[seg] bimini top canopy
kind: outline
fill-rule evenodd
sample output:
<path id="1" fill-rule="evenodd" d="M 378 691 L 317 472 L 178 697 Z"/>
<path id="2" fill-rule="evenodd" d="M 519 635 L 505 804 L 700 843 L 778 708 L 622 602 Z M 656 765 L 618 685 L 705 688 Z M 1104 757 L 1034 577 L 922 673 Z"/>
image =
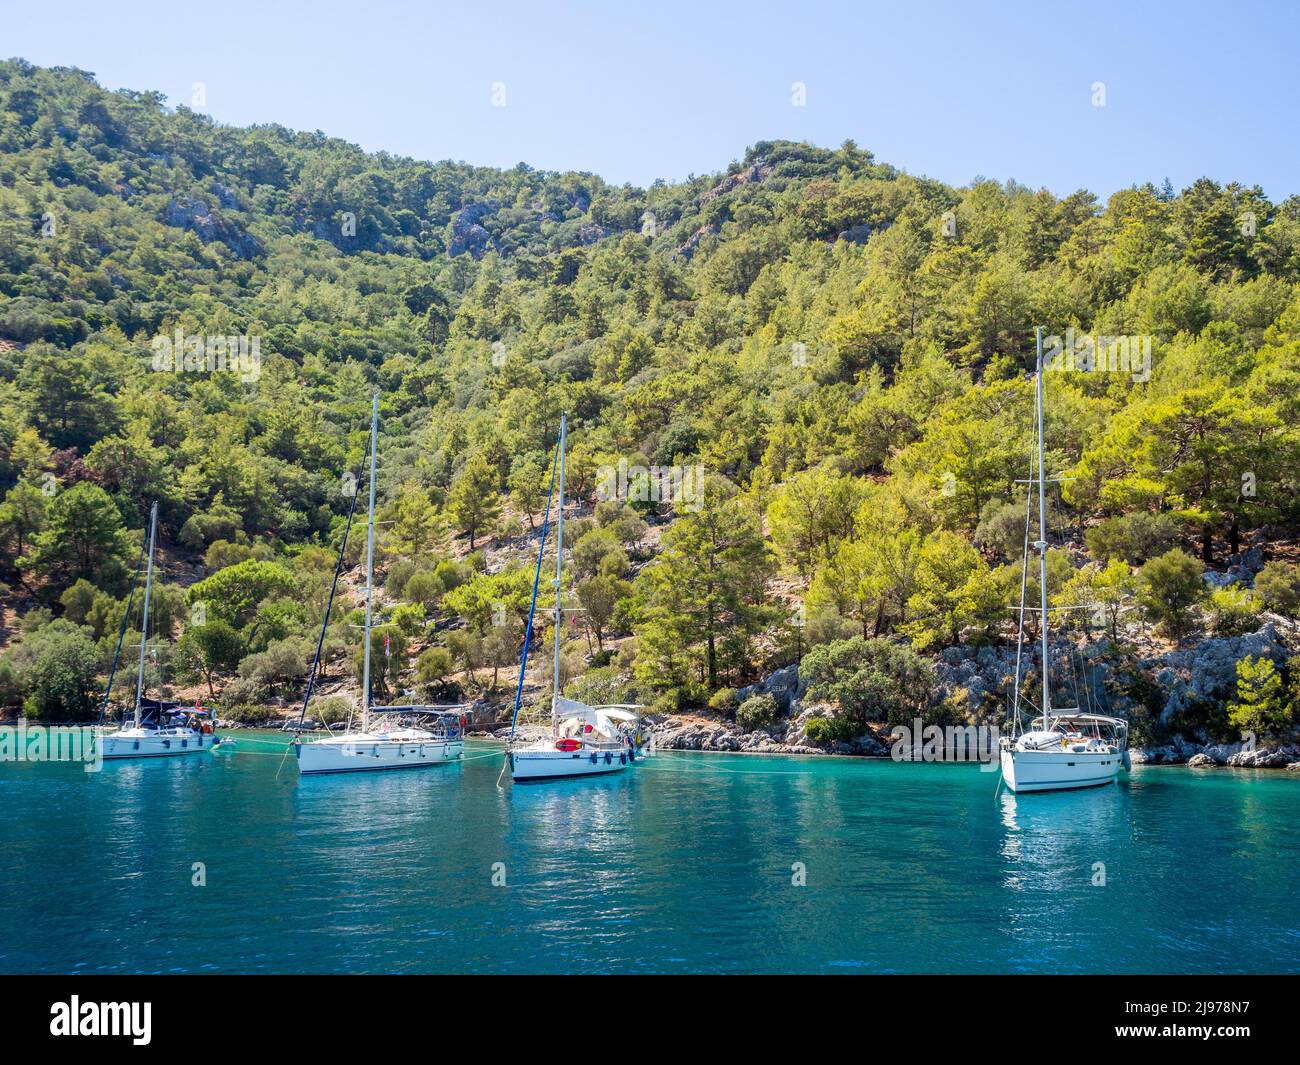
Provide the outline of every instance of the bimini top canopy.
<path id="1" fill-rule="evenodd" d="M 636 715 L 630 711 L 636 707 L 632 704 L 608 704 L 595 706 L 562 697 L 554 699 L 554 716 L 564 719 L 576 719 L 591 723 L 615 721 L 622 722 L 632 722 L 636 720 Z"/>
<path id="2" fill-rule="evenodd" d="M 1052 721 L 1086 722 L 1104 724 L 1127 729 L 1127 721 L 1116 717 L 1073 711 L 1064 711 L 1060 712 L 1053 712 L 1051 716 Z M 1043 724 L 1043 719 L 1041 715 L 1031 721 L 1031 727 Z"/>
<path id="3" fill-rule="evenodd" d="M 468 708 L 468 704 L 444 704 L 442 705 L 396 705 L 383 707 L 373 706 L 369 709 L 371 714 L 409 714 L 427 716 L 458 717 Z"/>
<path id="4" fill-rule="evenodd" d="M 619 706 L 594 706 L 558 696 L 554 704 L 554 712 L 560 720 L 561 730 L 567 734 L 580 734 L 586 731 L 597 731 L 612 737 L 616 735 L 619 725 L 636 722 L 636 715 Z"/>
<path id="5" fill-rule="evenodd" d="M 167 717 L 179 717 L 193 715 L 202 717 L 211 716 L 212 712 L 196 705 L 186 704 L 171 700 L 163 700 L 144 697 L 140 701 L 142 719 L 152 719 L 160 716 Z"/>

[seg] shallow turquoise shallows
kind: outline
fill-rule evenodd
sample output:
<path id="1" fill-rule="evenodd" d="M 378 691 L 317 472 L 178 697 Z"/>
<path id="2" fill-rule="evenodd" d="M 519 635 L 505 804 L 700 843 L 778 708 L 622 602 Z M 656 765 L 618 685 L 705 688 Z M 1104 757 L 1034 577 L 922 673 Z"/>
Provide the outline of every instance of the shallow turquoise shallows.
<path id="1" fill-rule="evenodd" d="M 975 766 L 666 753 L 613 777 L 499 787 L 500 747 L 470 742 L 465 763 L 426 770 L 300 779 L 278 736 L 244 732 L 235 752 L 148 763 L 115 763 L 92 775 L 73 765 L 0 765 L 0 806 L 7 826 L 0 861 L 0 971 L 151 972 L 1300 972 L 1300 780 L 1283 772 L 1139 768 L 1115 785 L 1079 792 L 995 797 L 996 776 Z"/>

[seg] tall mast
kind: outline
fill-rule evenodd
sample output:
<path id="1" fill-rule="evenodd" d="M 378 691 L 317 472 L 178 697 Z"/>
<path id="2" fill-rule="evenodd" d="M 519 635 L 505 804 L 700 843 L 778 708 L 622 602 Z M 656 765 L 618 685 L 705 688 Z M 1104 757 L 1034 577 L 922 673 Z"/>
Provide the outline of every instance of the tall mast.
<path id="1" fill-rule="evenodd" d="M 369 510 L 367 544 L 364 644 L 362 731 L 368 733 L 368 720 L 371 702 L 371 688 L 370 684 L 374 532 L 376 484 L 376 456 L 379 394 L 377 390 L 373 396 L 370 448 L 369 482 Z"/>
<path id="2" fill-rule="evenodd" d="M 141 704 L 142 698 L 151 591 L 152 574 L 156 534 L 157 504 L 155 500 L 151 508 L 149 542 L 147 560 L 145 596 L 143 602 L 142 625 L 134 719 L 134 728 L 139 729 L 142 723 L 142 711 Z"/>
<path id="3" fill-rule="evenodd" d="M 540 538 L 530 606 L 521 653 L 520 666 L 512 718 L 510 740 L 514 738 L 517 719 L 522 699 L 522 694 L 528 658 L 528 651 L 531 643 L 540 576 L 549 526 L 551 506 L 555 488 L 561 449 L 557 441 L 542 530 Z"/>
<path id="4" fill-rule="evenodd" d="M 562 577 L 563 520 L 566 434 L 567 430 L 567 414 L 562 413 L 559 444 L 559 490 L 556 527 L 557 533 L 556 572 L 554 580 L 555 594 L 555 637 L 552 711 L 553 725 L 558 718 L 558 704 L 560 684 L 562 619 L 562 599 L 561 595 Z"/>
<path id="5" fill-rule="evenodd" d="M 1050 703 L 1047 562 L 1047 536 L 1045 498 L 1044 433 L 1043 364 L 1042 326 L 1036 328 L 1037 363 L 1036 386 L 1036 420 L 1040 537 L 1035 545 L 1040 553 L 1040 592 L 1043 688 L 1042 699 L 1044 731 L 1050 730 Z"/>
<path id="6" fill-rule="evenodd" d="M 1026 513 L 1022 553 L 1022 570 L 1019 603 L 1017 641 L 1012 707 L 1012 731 L 1019 729 L 1021 720 L 1020 713 L 1020 689 L 1022 670 L 1026 606 L 1028 561 L 1032 513 L 1034 461 L 1031 453 L 1030 478 L 1026 485 Z"/>

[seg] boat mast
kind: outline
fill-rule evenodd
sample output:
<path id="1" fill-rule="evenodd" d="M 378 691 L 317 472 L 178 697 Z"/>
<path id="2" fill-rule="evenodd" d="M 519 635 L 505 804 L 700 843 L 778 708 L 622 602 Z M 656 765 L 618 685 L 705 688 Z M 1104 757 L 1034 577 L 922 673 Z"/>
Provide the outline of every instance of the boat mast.
<path id="1" fill-rule="evenodd" d="M 521 654 L 520 667 L 512 718 L 510 740 L 514 738 L 517 719 L 521 703 L 530 643 L 531 643 L 540 576 L 549 526 L 551 506 L 553 500 L 561 449 L 557 442 L 540 539 L 530 606 Z"/>
<path id="2" fill-rule="evenodd" d="M 152 574 L 155 544 L 157 513 L 157 501 L 151 507 L 149 543 L 147 557 L 145 594 L 143 602 L 142 625 L 134 719 L 134 727 L 140 730 L 142 722 L 141 702 L 142 698 L 151 591 Z M 162 724 L 160 712 L 159 725 Z"/>
<path id="3" fill-rule="evenodd" d="M 564 486 L 565 472 L 565 449 L 567 426 L 567 414 L 562 412 L 559 445 L 559 490 L 556 527 L 557 533 L 556 574 L 554 579 L 555 595 L 555 637 L 552 710 L 553 731 L 558 718 L 558 704 L 560 684 L 562 619 L 562 599 L 561 595 L 562 573 Z"/>
<path id="4" fill-rule="evenodd" d="M 1047 536 L 1045 498 L 1044 434 L 1043 361 L 1042 327 L 1036 327 L 1037 366 L 1036 383 L 1036 422 L 1040 535 L 1035 547 L 1040 551 L 1040 591 L 1043 689 L 1042 700 L 1044 731 L 1050 731 L 1050 710 L 1049 647 L 1047 577 Z"/>
<path id="5" fill-rule="evenodd" d="M 1026 484 L 1026 514 L 1022 552 L 1022 568 L 1018 616 L 1017 644 L 1012 705 L 1012 724 L 1013 736 L 1021 731 L 1020 700 L 1020 687 L 1022 676 L 1026 606 L 1028 561 L 1032 514 L 1034 460 L 1031 453 L 1030 479 Z"/>
<path id="6" fill-rule="evenodd" d="M 362 732 L 368 732 L 368 720 L 371 702 L 370 672 L 371 668 L 371 643 L 375 499 L 376 491 L 376 455 L 379 394 L 377 390 L 373 396 L 370 449 L 369 484 L 369 510 L 367 544 L 364 642 Z"/>
<path id="7" fill-rule="evenodd" d="M 139 575 L 145 563 L 147 544 L 143 535 L 141 549 L 133 575 L 128 600 L 119 629 L 119 634 L 105 692 L 98 719 L 101 724 L 107 712 L 113 683 L 120 658 L 124 638 L 129 622 Z"/>

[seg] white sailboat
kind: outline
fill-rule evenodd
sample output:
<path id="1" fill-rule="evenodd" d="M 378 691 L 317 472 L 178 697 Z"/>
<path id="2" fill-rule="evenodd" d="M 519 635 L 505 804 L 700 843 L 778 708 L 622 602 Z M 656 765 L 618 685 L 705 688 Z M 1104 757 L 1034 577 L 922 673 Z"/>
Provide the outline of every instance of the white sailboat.
<path id="1" fill-rule="evenodd" d="M 510 744 L 507 753 L 513 781 L 524 782 L 607 774 L 621 771 L 641 756 L 637 745 L 635 705 L 592 705 L 562 697 L 560 681 L 563 607 L 562 602 L 564 481 L 567 416 L 563 415 L 552 476 L 552 493 L 556 486 L 556 468 L 558 464 L 558 501 L 556 523 L 555 616 L 553 690 L 551 705 L 551 735 L 531 743 L 515 745 L 513 739 L 521 698 L 550 510 L 549 499 L 540 542 L 531 604 L 521 657 Z"/>
<path id="2" fill-rule="evenodd" d="M 98 736 L 103 758 L 109 760 L 175 756 L 200 753 L 210 750 L 219 742 L 209 721 L 210 713 L 198 707 L 182 708 L 179 703 L 145 699 L 144 684 L 158 507 L 155 501 L 151 509 L 145 588 L 133 723 L 111 731 L 101 731 Z M 129 618 L 130 601 L 126 611 Z M 124 616 L 123 633 L 127 623 Z M 109 688 L 113 684 L 110 673 Z"/>
<path id="3" fill-rule="evenodd" d="M 423 768 L 461 760 L 463 756 L 465 723 L 459 706 L 373 706 L 370 682 L 377 438 L 379 394 L 373 396 L 370 444 L 369 518 L 368 522 L 361 725 L 359 730 L 351 729 L 316 740 L 305 740 L 298 734 L 292 744 L 301 775 L 381 770 Z M 320 651 L 346 544 L 345 532 L 316 655 L 304 702 L 304 715 L 311 696 L 319 662 Z"/>
<path id="4" fill-rule="evenodd" d="M 1027 505 L 1016 665 L 1011 714 L 1011 736 L 1001 739 L 1000 762 L 1003 783 L 1014 793 L 1094 787 L 1110 783 L 1128 763 L 1126 722 L 1118 718 L 1081 711 L 1079 707 L 1055 709 L 1051 703 L 1048 600 L 1047 591 L 1047 536 L 1045 496 L 1042 329 L 1037 330 L 1037 359 L 1035 417 L 1035 464 L 1032 460 L 1030 486 L 1037 484 L 1039 537 L 1032 545 L 1039 553 L 1040 587 L 1042 709 L 1023 730 L 1020 687 L 1028 564 L 1030 519 L 1033 491 L 1031 486 Z"/>

